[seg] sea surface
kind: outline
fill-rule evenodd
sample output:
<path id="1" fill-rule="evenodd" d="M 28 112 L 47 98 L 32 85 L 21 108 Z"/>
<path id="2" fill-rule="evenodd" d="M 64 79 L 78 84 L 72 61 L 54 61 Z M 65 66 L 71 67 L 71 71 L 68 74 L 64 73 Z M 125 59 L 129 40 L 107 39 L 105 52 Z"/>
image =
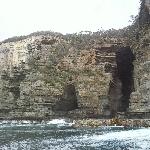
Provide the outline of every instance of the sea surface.
<path id="1" fill-rule="evenodd" d="M 127 129 L 122 126 L 115 126 L 109 127 L 105 126 L 96 128 L 74 128 L 72 122 L 65 121 L 64 119 L 55 119 L 50 121 L 38 123 L 39 122 L 23 121 L 0 121 L 0 150 L 150 150 L 150 128 L 129 128 Z"/>

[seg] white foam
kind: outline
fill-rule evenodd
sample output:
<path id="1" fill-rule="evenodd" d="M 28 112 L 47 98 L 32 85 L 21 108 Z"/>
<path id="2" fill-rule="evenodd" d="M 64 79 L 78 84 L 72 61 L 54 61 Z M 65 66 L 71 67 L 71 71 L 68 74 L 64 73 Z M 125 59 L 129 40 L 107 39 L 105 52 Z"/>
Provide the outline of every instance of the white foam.
<path id="1" fill-rule="evenodd" d="M 150 139 L 150 128 L 145 129 L 145 128 L 141 129 L 133 130 L 126 131 L 112 132 L 101 135 L 94 135 L 89 138 L 92 140 L 113 140 L 111 139 L 115 140 L 113 139 L 120 140 L 135 139 L 143 139 L 141 138 L 146 139 Z"/>
<path id="2" fill-rule="evenodd" d="M 64 119 L 54 119 L 52 120 L 47 122 L 46 124 L 51 125 L 65 126 L 71 126 L 75 123 L 68 122 Z"/>
<path id="3" fill-rule="evenodd" d="M 108 141 L 113 141 L 112 145 L 110 146 L 114 147 L 113 143 L 114 144 L 119 143 L 125 145 L 131 145 L 133 146 L 128 149 L 131 150 L 136 150 L 134 149 L 143 150 L 150 150 L 150 128 L 146 128 L 148 129 L 141 129 L 125 131 L 113 132 L 108 133 L 100 135 L 95 135 L 88 137 L 90 136 L 84 136 L 82 140 L 83 140 L 88 143 L 89 143 L 94 146 L 98 145 L 102 145 L 106 143 Z"/>
<path id="4" fill-rule="evenodd" d="M 67 122 L 63 119 L 54 119 L 52 120 L 47 122 L 47 124 L 65 124 Z"/>
<path id="5" fill-rule="evenodd" d="M 13 126 L 11 127 L 16 126 L 27 126 L 40 125 L 38 126 L 47 125 L 56 125 L 57 127 L 68 126 L 66 127 L 70 127 L 75 123 L 73 122 L 69 122 L 68 120 L 62 119 L 54 119 L 50 121 L 44 121 L 44 119 L 41 123 L 35 122 L 37 121 L 23 120 L 10 120 L 12 121 L 8 120 L 10 121 L 6 120 L 0 121 L 0 128 L 3 127 L 1 128 L 5 127 L 8 127 Z"/>
<path id="6" fill-rule="evenodd" d="M 5 120 L 4 120 L 0 122 L 2 123 L 0 124 L 6 124 L 10 122 L 11 121 Z"/>
<path id="7" fill-rule="evenodd" d="M 43 138 L 43 137 L 35 139 L 26 139 L 22 141 L 14 141 L 10 143 L 9 148 L 7 144 L 1 147 L 0 148 L 1 149 L 12 149 L 17 150 L 18 148 L 24 150 L 28 149 L 32 149 L 33 147 L 44 150 L 50 149 L 51 150 L 58 150 L 62 149 L 65 150 L 69 150 L 78 149 L 86 147 L 88 150 L 87 146 L 91 149 L 101 149 L 102 146 L 105 149 L 120 150 L 126 148 L 124 149 L 133 150 L 150 150 L 150 128 L 145 128 L 141 129 L 124 131 L 112 131 L 108 133 L 102 132 L 99 133 L 100 134 L 102 135 L 97 135 L 98 133 L 98 130 L 96 134 L 95 133 L 94 131 L 93 135 L 89 134 L 73 135 L 63 138 L 60 137 L 54 138 L 47 137 Z M 48 122 L 58 124 L 61 123 L 66 123 L 68 122 L 63 119 L 55 119 Z M 124 148 L 121 147 L 123 146 Z"/>
<path id="8" fill-rule="evenodd" d="M 26 124 L 30 124 L 32 122 L 28 120 L 22 120 L 21 123 Z"/>
<path id="9" fill-rule="evenodd" d="M 88 135 L 78 136 L 71 136 L 66 139 L 65 140 L 66 144 L 63 143 L 63 139 L 62 141 L 60 140 L 53 141 L 54 143 L 57 142 L 57 145 L 55 145 L 55 148 L 54 147 L 53 145 L 51 145 L 49 140 L 45 140 L 42 144 L 46 144 L 49 145 L 52 150 L 54 149 L 61 149 L 60 148 L 61 145 L 64 150 L 69 150 L 74 149 L 74 145 L 76 147 L 84 146 L 99 147 L 105 147 L 108 149 L 116 149 L 116 148 L 120 150 L 121 150 L 121 145 L 125 145 L 128 150 L 149 150 L 150 148 L 150 128 L 146 129 L 141 129 L 125 131 L 121 131 L 108 133 L 100 135 L 95 135 L 91 136 L 87 134 Z M 107 141 L 111 141 L 111 144 L 107 145 Z M 73 144 L 70 143 L 73 142 Z"/>
<path id="10" fill-rule="evenodd" d="M 21 126 L 32 126 L 33 124 L 31 121 L 27 120 L 4 120 L 0 122 L 0 128 L 6 127 L 10 127 Z"/>

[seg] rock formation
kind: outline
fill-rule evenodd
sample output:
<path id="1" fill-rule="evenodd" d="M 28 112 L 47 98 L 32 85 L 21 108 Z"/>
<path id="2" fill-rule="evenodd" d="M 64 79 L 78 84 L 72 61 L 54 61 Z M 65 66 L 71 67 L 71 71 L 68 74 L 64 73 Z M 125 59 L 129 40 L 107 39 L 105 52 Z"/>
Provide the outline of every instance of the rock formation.
<path id="1" fill-rule="evenodd" d="M 134 51 L 136 58 L 134 62 L 134 92 L 132 92 L 130 100 L 129 112 L 132 113 L 129 115 L 133 114 L 132 116 L 150 117 L 150 74 L 150 27 L 149 29 L 150 21 L 150 0 L 146 0 L 142 1 L 139 19 L 140 27 L 139 36 L 140 34 L 138 41 L 137 39 L 136 43 L 134 47 L 135 49 Z M 145 8 L 147 12 L 147 15 L 145 15 L 144 10 Z M 141 22 L 142 20 L 143 22 L 143 23 Z"/>
<path id="2" fill-rule="evenodd" d="M 147 19 L 143 13 L 143 8 L 149 9 L 149 0 L 142 3 L 139 19 L 140 29 L 138 34 L 140 39 L 133 39 L 132 42 L 127 42 L 128 41 L 128 36 L 125 37 L 121 36 L 116 38 L 116 36 L 105 36 L 105 34 L 97 33 L 67 35 L 63 35 L 49 32 L 46 34 L 31 35 L 17 40 L 5 41 L 0 44 L 0 114 L 0 118 L 42 119 L 53 118 L 63 116 L 78 118 L 93 117 L 103 118 L 106 117 L 115 117 L 119 112 L 124 113 L 129 117 L 137 115 L 149 114 L 150 110 L 150 58 L 149 47 L 150 31 L 149 26 L 141 28 L 144 25 L 141 23 L 143 19 L 148 23 Z M 118 33 L 119 31 L 114 32 Z"/>

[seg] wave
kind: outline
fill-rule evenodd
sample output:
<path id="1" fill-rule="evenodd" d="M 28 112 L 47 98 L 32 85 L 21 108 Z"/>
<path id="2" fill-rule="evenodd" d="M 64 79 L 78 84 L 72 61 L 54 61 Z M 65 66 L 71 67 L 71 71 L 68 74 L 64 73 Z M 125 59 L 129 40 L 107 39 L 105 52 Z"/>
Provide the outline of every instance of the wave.
<path id="1" fill-rule="evenodd" d="M 134 129 L 126 131 L 121 131 L 117 132 L 107 133 L 103 135 L 94 135 L 90 137 L 89 136 L 90 140 L 113 140 L 111 139 L 120 140 L 135 139 L 140 139 L 141 141 L 142 137 L 144 140 L 145 138 L 150 139 L 150 128 L 144 129 L 146 128 L 141 128 L 143 129 L 138 129 L 134 130 Z"/>
<path id="2" fill-rule="evenodd" d="M 92 146 L 96 146 L 96 145 L 100 146 L 104 146 L 107 142 L 107 145 L 110 147 L 121 148 L 125 147 L 128 150 L 128 149 L 131 150 L 149 150 L 150 148 L 150 128 L 141 128 L 143 129 L 138 129 L 134 130 L 134 129 L 126 131 L 123 131 L 111 132 L 100 135 L 93 135 L 89 137 L 85 136 L 84 137 L 82 140 L 84 140 L 86 142 L 91 143 Z"/>
<path id="3" fill-rule="evenodd" d="M 64 126 L 70 126 L 75 123 L 68 120 L 62 119 L 54 119 L 50 121 L 44 121 L 39 124 L 33 125 L 33 127 L 25 129 L 26 128 L 16 126 L 17 133 L 14 128 L 10 127 L 10 131 L 2 129 L 0 132 L 1 132 L 0 137 L 1 141 L 0 142 L 0 149 L 13 149 L 15 150 L 20 149 L 24 150 L 28 149 L 47 150 L 45 149 L 56 150 L 61 150 L 59 149 L 68 150 L 80 150 L 87 149 L 106 150 L 110 149 L 119 150 L 149 150 L 150 148 L 150 128 L 142 128 L 138 129 L 126 130 L 121 126 L 117 127 L 109 127 L 91 128 L 89 129 L 85 128 L 75 129 L 71 129 L 65 128 L 65 130 L 61 130 L 63 125 Z M 60 129 L 59 127 L 54 130 L 51 127 L 53 126 L 60 126 Z M 24 126 L 25 125 L 31 124 L 28 122 L 24 122 Z M 5 124 L 9 124 L 6 121 Z M 16 122 L 12 122 L 17 125 Z"/>
<path id="4" fill-rule="evenodd" d="M 0 121 L 0 128 L 11 127 L 29 127 L 27 126 L 33 127 L 31 126 L 38 127 L 38 126 L 41 127 L 46 126 L 59 128 L 64 127 L 72 127 L 74 124 L 74 122 L 72 122 L 66 119 L 52 119 L 54 120 L 46 121 L 37 122 L 39 121 L 22 120 L 6 120 Z"/>
<path id="5" fill-rule="evenodd" d="M 64 119 L 53 119 L 53 120 L 46 122 L 46 124 L 51 125 L 64 126 L 71 126 L 75 123 L 74 122 L 70 122 Z"/>

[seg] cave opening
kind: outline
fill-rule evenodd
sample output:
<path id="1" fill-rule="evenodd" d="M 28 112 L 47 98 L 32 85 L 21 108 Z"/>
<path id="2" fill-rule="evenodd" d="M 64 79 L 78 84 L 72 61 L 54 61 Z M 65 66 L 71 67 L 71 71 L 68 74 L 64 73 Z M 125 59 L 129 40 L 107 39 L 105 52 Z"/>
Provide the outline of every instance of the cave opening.
<path id="1" fill-rule="evenodd" d="M 135 58 L 133 53 L 130 47 L 129 46 L 125 47 L 122 47 L 116 51 L 116 65 L 113 69 L 112 67 L 112 80 L 110 83 L 109 95 L 110 101 L 110 108 L 111 116 L 113 117 L 115 116 L 117 112 L 125 112 L 128 110 L 129 106 L 129 101 L 131 92 L 134 90 L 133 72 L 134 69 L 133 62 Z"/>
<path id="2" fill-rule="evenodd" d="M 122 94 L 121 102 L 122 106 L 121 111 L 126 111 L 129 107 L 129 103 L 130 95 L 134 88 L 133 73 L 134 66 L 133 65 L 133 61 L 135 58 L 133 53 L 130 47 L 129 46 L 127 47 L 123 47 L 119 49 L 116 53 L 116 60 L 117 66 L 118 76 L 121 82 L 122 86 L 121 88 Z"/>
<path id="3" fill-rule="evenodd" d="M 67 84 L 64 88 L 64 90 L 63 95 L 61 95 L 59 100 L 56 104 L 55 110 L 60 111 L 69 111 L 74 110 L 78 108 L 77 96 L 77 92 L 75 88 L 74 84 Z"/>

